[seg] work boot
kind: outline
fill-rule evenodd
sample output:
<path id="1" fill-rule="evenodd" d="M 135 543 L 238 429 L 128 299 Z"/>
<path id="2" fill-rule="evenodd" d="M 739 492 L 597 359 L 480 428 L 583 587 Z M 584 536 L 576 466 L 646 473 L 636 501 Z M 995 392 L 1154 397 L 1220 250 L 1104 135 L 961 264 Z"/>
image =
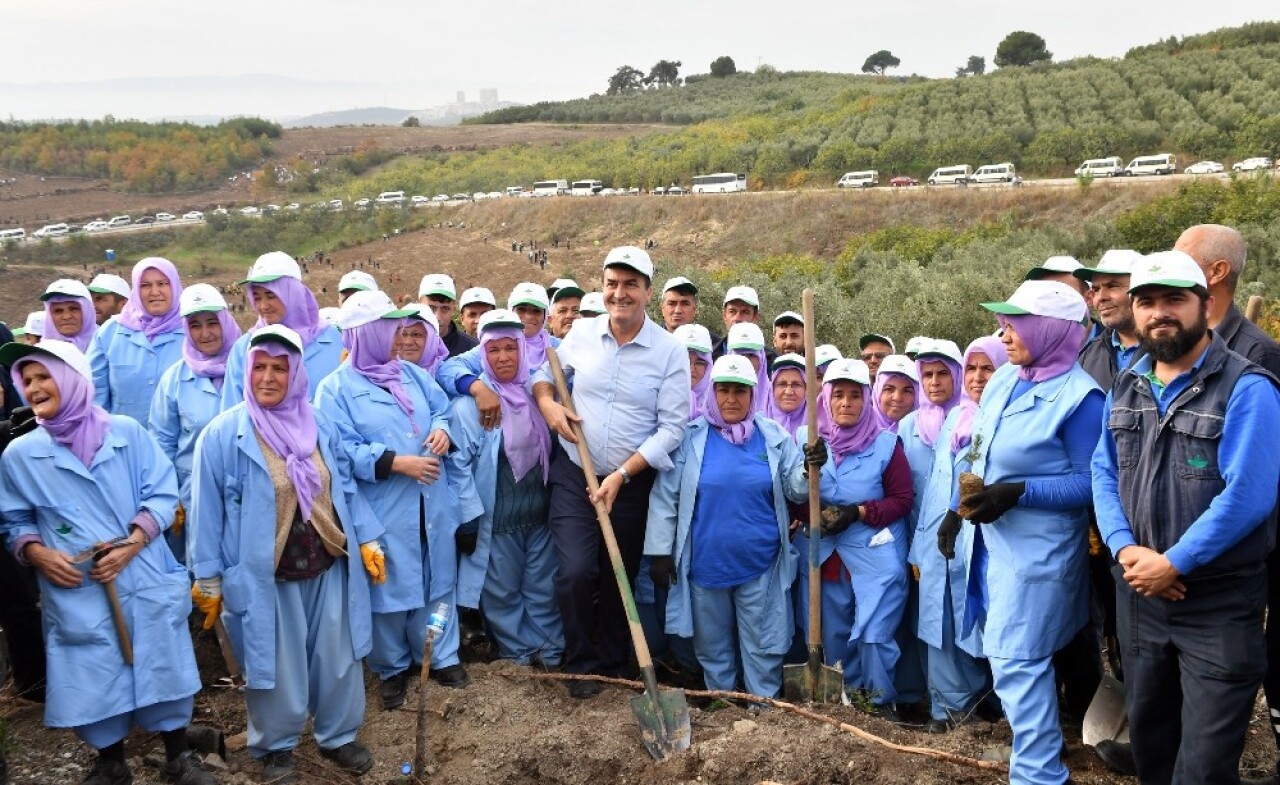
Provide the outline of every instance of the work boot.
<path id="1" fill-rule="evenodd" d="M 1095 754 L 1112 771 L 1130 776 L 1136 776 L 1137 772 L 1131 746 L 1109 739 L 1104 739 L 1094 746 Z"/>
<path id="2" fill-rule="evenodd" d="M 163 765 L 161 772 L 166 779 L 179 785 L 217 785 L 217 781 L 213 774 L 205 768 L 198 754 L 193 750 L 189 750 Z"/>
<path id="3" fill-rule="evenodd" d="M 569 682 L 568 689 L 570 696 L 577 699 L 587 699 L 599 694 L 602 690 L 600 683 L 591 679 L 585 679 L 583 680 L 573 680 Z"/>
<path id="4" fill-rule="evenodd" d="M 470 678 L 464 666 L 459 663 L 439 669 L 430 669 L 430 677 L 437 681 L 442 686 L 453 688 L 464 688 L 470 684 Z"/>
<path id="5" fill-rule="evenodd" d="M 371 754 L 367 749 L 355 742 L 350 742 L 333 749 L 320 748 L 321 756 L 333 761 L 345 770 L 357 774 L 363 774 L 372 768 L 374 762 Z"/>
<path id="6" fill-rule="evenodd" d="M 126 763 L 120 761 L 108 760 L 98 757 L 88 775 L 83 781 L 83 785 L 131 785 L 133 777 Z"/>
<path id="7" fill-rule="evenodd" d="M 879 704 L 873 706 L 869 713 L 870 715 L 887 721 L 893 723 L 897 723 L 901 722 L 901 718 L 894 704 Z"/>
<path id="8" fill-rule="evenodd" d="M 403 705 L 406 700 L 408 677 L 407 671 L 403 671 L 380 681 L 379 693 L 383 710 L 393 710 Z"/>
<path id="9" fill-rule="evenodd" d="M 263 767 L 263 781 L 268 785 L 296 785 L 300 781 L 295 771 L 294 761 L 291 750 L 268 752 L 261 760 Z"/>

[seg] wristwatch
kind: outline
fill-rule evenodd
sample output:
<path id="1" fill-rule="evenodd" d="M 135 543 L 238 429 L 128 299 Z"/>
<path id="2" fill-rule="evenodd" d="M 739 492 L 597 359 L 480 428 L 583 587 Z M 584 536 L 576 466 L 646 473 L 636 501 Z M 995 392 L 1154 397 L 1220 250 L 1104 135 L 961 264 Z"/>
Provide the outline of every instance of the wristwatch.
<path id="1" fill-rule="evenodd" d="M 625 467 L 625 465 L 621 465 L 617 470 L 617 471 L 621 476 L 623 480 L 624 484 L 629 484 L 632 478 L 630 474 Z"/>

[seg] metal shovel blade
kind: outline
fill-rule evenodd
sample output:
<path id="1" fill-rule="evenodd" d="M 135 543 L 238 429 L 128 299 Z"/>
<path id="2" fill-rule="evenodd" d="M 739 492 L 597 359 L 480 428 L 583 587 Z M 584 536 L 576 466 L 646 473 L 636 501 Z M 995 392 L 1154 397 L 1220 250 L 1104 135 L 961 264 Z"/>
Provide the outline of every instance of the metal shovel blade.
<path id="1" fill-rule="evenodd" d="M 691 742 L 691 727 L 688 707 L 684 691 L 677 689 L 663 689 L 653 693 L 648 692 L 631 698 L 631 707 L 640 727 L 643 744 L 655 760 L 663 760 L 671 754 L 688 750 Z"/>
<path id="2" fill-rule="evenodd" d="M 842 672 L 834 667 L 823 664 L 819 660 L 815 669 L 812 663 L 789 665 L 784 666 L 783 679 L 783 693 L 785 700 L 793 702 L 828 703 L 842 703 L 844 698 L 844 681 Z"/>
<path id="3" fill-rule="evenodd" d="M 1086 712 L 1083 723 L 1082 738 L 1085 745 L 1095 746 L 1102 740 L 1112 740 L 1122 743 L 1129 743 L 1129 726 L 1126 706 L 1124 685 L 1112 676 L 1105 674 Z"/>

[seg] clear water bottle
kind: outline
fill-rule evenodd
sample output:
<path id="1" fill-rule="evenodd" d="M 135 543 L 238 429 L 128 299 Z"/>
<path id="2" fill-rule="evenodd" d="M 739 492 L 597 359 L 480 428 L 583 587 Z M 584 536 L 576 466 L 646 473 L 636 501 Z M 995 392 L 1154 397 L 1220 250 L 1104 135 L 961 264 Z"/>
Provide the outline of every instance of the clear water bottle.
<path id="1" fill-rule="evenodd" d="M 443 635 L 450 618 L 450 607 L 448 603 L 442 602 L 438 602 L 434 607 L 429 617 L 428 626 L 428 635 L 433 638 L 437 638 Z"/>

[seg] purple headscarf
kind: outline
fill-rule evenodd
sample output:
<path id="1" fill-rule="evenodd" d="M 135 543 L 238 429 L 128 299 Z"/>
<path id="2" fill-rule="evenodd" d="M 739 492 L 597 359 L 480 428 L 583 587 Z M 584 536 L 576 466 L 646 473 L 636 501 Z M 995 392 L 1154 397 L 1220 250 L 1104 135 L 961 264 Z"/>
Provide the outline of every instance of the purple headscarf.
<path id="1" fill-rule="evenodd" d="M 871 393 L 870 386 L 860 385 L 864 404 L 858 420 L 853 426 L 844 427 L 836 425 L 831 415 L 831 402 L 832 382 L 825 382 L 817 400 L 819 434 L 828 444 L 831 456 L 837 467 L 846 455 L 855 454 L 864 451 L 884 429 L 878 424 L 874 409 L 867 400 Z"/>
<path id="2" fill-rule="evenodd" d="M 548 479 L 551 446 L 549 429 L 526 387 L 530 374 L 529 354 L 523 330 L 515 327 L 495 327 L 482 331 L 480 337 L 481 359 L 489 385 L 500 398 L 502 407 L 501 425 L 503 434 L 503 449 L 517 482 L 521 479 L 536 465 L 541 464 L 543 481 Z M 511 382 L 499 382 L 487 358 L 487 345 L 494 341 L 508 338 L 516 340 L 522 362 Z"/>
<path id="3" fill-rule="evenodd" d="M 918 399 L 915 424 L 917 433 L 926 446 L 933 447 L 949 412 L 966 397 L 963 388 L 963 369 L 950 358 L 937 354 L 924 354 L 916 360 L 917 374 L 924 380 L 923 362 L 942 362 L 951 374 L 953 382 L 953 390 L 951 398 L 944 404 L 938 405 L 931 402 L 921 385 L 920 389 L 922 397 Z"/>
<path id="4" fill-rule="evenodd" d="M 449 355 L 449 350 L 442 340 L 436 328 L 431 322 L 424 320 L 411 320 L 405 325 L 406 328 L 418 321 L 424 329 L 426 334 L 426 339 L 423 352 L 417 364 L 433 376 L 441 364 Z"/>
<path id="5" fill-rule="evenodd" d="M 195 375 L 210 379 L 216 390 L 220 390 L 225 376 L 226 363 L 232 346 L 242 334 L 238 324 L 224 307 L 215 312 L 222 332 L 222 346 L 217 355 L 206 355 L 195 346 L 191 336 L 187 319 L 183 319 L 183 327 L 185 335 L 182 351 L 183 360 Z"/>
<path id="6" fill-rule="evenodd" d="M 413 419 L 414 405 L 403 385 L 401 360 L 395 356 L 394 347 L 399 331 L 405 322 L 401 319 L 379 319 L 343 331 L 343 339 L 349 350 L 348 360 L 353 370 L 390 394 L 401 409 L 411 420 L 415 435 L 421 431 Z"/>
<path id="7" fill-rule="evenodd" d="M 550 345 L 550 336 L 545 329 L 545 311 L 544 313 L 543 328 L 539 329 L 532 337 L 525 336 L 523 342 L 523 352 L 525 360 L 525 368 L 540 368 L 546 361 L 546 350 Z"/>
<path id="8" fill-rule="evenodd" d="M 756 365 L 757 383 L 755 390 L 757 391 L 770 389 L 770 381 L 767 356 L 763 349 L 754 350 L 746 349 L 730 349 L 727 353 L 750 358 L 754 357 L 757 361 Z M 768 403 L 771 397 L 766 395 L 753 393 L 753 412 L 766 413 Z M 714 408 L 708 402 L 708 409 Z"/>
<path id="9" fill-rule="evenodd" d="M 707 363 L 707 367 L 701 379 L 698 383 L 691 386 L 690 393 L 690 407 L 689 422 L 705 414 L 709 405 L 708 397 L 712 395 L 710 376 L 712 360 L 710 352 L 696 352 L 689 349 L 690 354 L 696 354 L 699 358 Z"/>
<path id="10" fill-rule="evenodd" d="M 180 299 L 183 287 L 176 267 L 169 261 L 160 257 L 151 257 L 139 261 L 132 270 L 132 288 L 128 300 L 116 318 L 120 323 L 131 330 L 143 332 L 149 342 L 153 342 L 156 336 L 166 333 L 180 331 L 183 327 L 183 321 L 180 310 Z M 144 273 L 150 269 L 156 269 L 167 277 L 171 288 L 171 301 L 169 309 L 164 315 L 156 316 L 148 313 L 142 301 L 141 280 Z"/>
<path id="11" fill-rule="evenodd" d="M 111 427 L 108 412 L 94 403 L 95 389 L 93 383 L 81 375 L 60 359 L 42 354 L 24 358 L 13 365 L 10 372 L 11 378 L 18 389 L 22 389 L 21 368 L 29 362 L 37 362 L 47 369 L 59 392 L 61 406 L 53 418 L 37 418 L 37 424 L 45 428 L 55 442 L 67 448 L 88 468 Z"/>
<path id="12" fill-rule="evenodd" d="M 921 391 L 919 383 L 904 374 L 893 372 L 879 371 L 876 376 L 871 392 L 869 404 L 873 411 L 876 423 L 880 429 L 896 433 L 898 429 L 898 422 L 888 417 L 881 409 L 880 400 L 884 387 L 891 377 L 906 380 L 912 384 L 913 392 L 913 411 L 919 407 L 921 398 Z"/>
<path id="13" fill-rule="evenodd" d="M 951 451 L 953 455 L 968 446 L 971 440 L 973 421 L 979 407 L 979 402 L 975 401 L 966 393 L 958 405 L 960 411 L 952 431 L 951 442 Z M 994 336 L 983 336 L 971 342 L 965 351 L 963 358 L 967 367 L 972 354 L 984 354 L 997 369 L 1008 362 L 1007 352 L 1002 342 Z"/>
<path id="14" fill-rule="evenodd" d="M 1031 315 L 1019 315 L 1013 316 L 997 315 L 1002 330 L 1008 324 L 1012 324 L 1015 332 L 1032 357 L 1032 363 L 1019 367 L 1018 378 L 1034 382 L 1042 382 L 1056 377 L 1068 371 L 1076 362 L 1086 335 L 1086 328 L 1082 323 L 1050 317 Z"/>
<path id="15" fill-rule="evenodd" d="M 45 312 L 48 336 L 44 337 L 49 340 L 57 340 L 72 343 L 83 353 L 87 351 L 96 329 L 96 314 L 90 298 L 58 294 L 49 297 L 45 302 Z M 76 302 L 80 304 L 82 321 L 80 330 L 76 335 L 68 337 L 63 335 L 57 330 L 52 312 L 52 305 L 59 302 Z"/>
<path id="16" fill-rule="evenodd" d="M 317 447 L 318 431 L 312 406 L 308 398 L 308 380 L 302 356 L 291 348 L 271 340 L 250 348 L 246 360 L 246 377 L 250 380 L 245 386 L 245 398 L 247 410 L 256 432 L 271 448 L 285 460 L 288 475 L 295 488 L 303 521 L 310 521 L 313 504 L 321 489 L 319 472 L 311 458 Z M 260 405 L 254 396 L 251 375 L 257 353 L 275 357 L 287 356 L 289 367 L 288 388 L 283 400 L 269 409 Z"/>
<path id="17" fill-rule="evenodd" d="M 754 418 L 756 410 L 755 400 L 761 396 L 757 395 L 758 388 L 751 388 L 751 394 L 752 400 L 746 416 L 739 422 L 731 425 L 726 423 L 715 400 L 714 384 L 712 390 L 708 393 L 704 415 L 708 422 L 726 439 L 731 443 L 738 446 L 746 443 L 754 433 Z"/>
<path id="18" fill-rule="evenodd" d="M 803 395 L 799 407 L 790 413 L 784 412 L 778 404 L 772 389 L 772 383 L 777 380 L 779 375 L 786 372 L 793 372 L 798 374 L 802 382 L 806 381 L 804 371 L 791 365 L 784 365 L 775 370 L 771 381 L 770 392 L 766 399 L 765 415 L 779 424 L 790 434 L 794 437 L 798 428 L 806 423 L 807 411 L 807 400 Z"/>
<path id="19" fill-rule="evenodd" d="M 304 346 L 309 346 L 319 334 L 325 331 L 329 325 L 319 315 L 319 308 L 313 294 L 297 279 L 287 276 L 283 276 L 272 281 L 251 284 L 265 289 L 273 293 L 281 300 L 285 310 L 281 323 L 297 332 L 302 339 Z M 268 324 L 260 317 L 253 329 L 258 329 Z"/>

